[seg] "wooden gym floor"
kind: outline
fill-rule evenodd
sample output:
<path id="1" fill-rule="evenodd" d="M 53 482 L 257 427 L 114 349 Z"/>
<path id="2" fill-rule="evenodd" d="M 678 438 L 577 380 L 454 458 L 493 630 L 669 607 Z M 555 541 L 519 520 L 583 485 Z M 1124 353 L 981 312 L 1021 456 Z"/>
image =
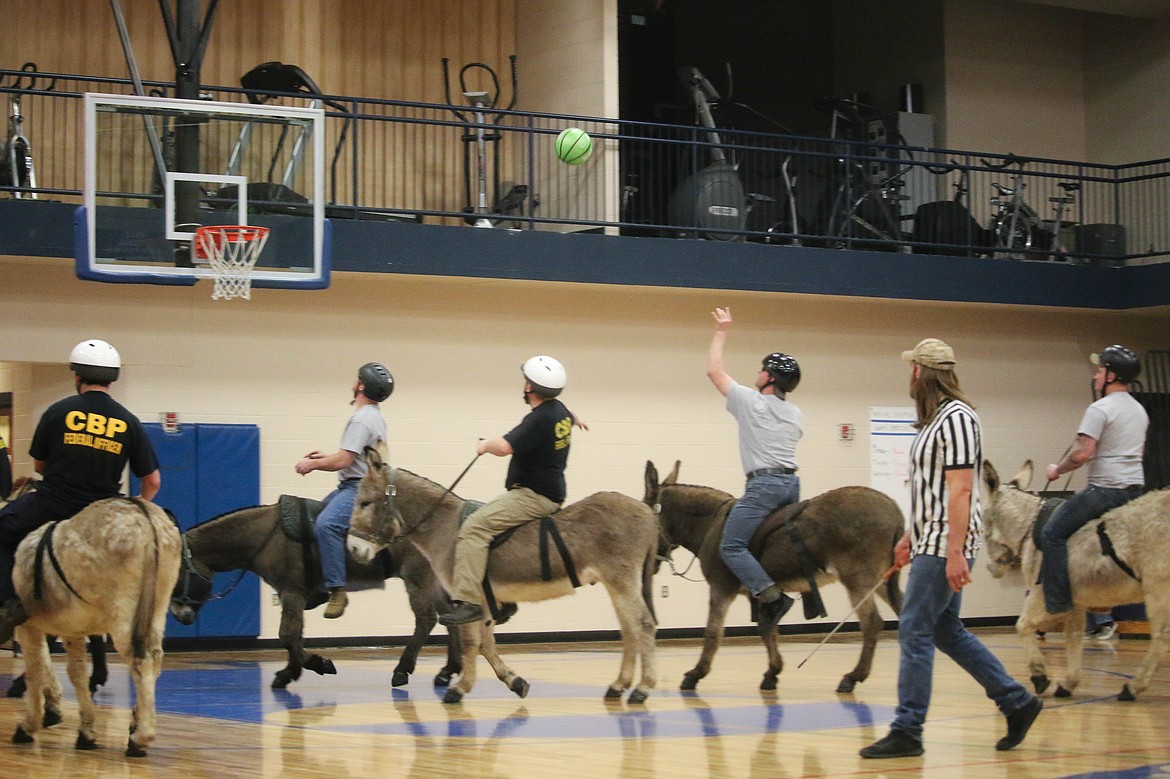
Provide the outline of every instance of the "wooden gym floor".
<path id="1" fill-rule="evenodd" d="M 441 665 L 440 647 L 428 647 L 410 684 L 394 691 L 389 682 L 398 649 L 339 649 L 323 652 L 337 662 L 338 676 L 306 675 L 284 692 L 269 689 L 273 673 L 283 665 L 283 652 L 168 653 L 159 686 L 159 735 L 147 758 L 133 761 L 122 756 L 129 720 L 129 680 L 121 660 L 112 661 L 110 684 L 99 692 L 99 750 L 75 752 L 77 712 L 60 655 L 54 658 L 67 694 L 64 723 L 40 734 L 36 745 L 14 745 L 8 738 L 23 712 L 20 700 L 0 699 L 0 777 L 67 777 L 423 777 L 735 777 L 881 776 L 886 777 L 1145 777 L 1170 774 L 1170 671 L 1162 670 L 1138 702 L 1122 704 L 1114 698 L 1148 646 L 1145 639 L 1087 643 L 1084 681 L 1073 699 L 1045 698 L 1045 709 L 1022 746 L 1001 754 L 992 748 L 1006 724 L 975 684 L 945 657 L 936 662 L 934 697 L 921 758 L 874 761 L 859 759 L 857 750 L 885 734 L 896 703 L 897 646 L 891 633 L 878 646 L 873 676 L 851 695 L 834 694 L 838 679 L 857 659 L 857 636 L 838 636 L 797 670 L 820 636 L 785 640 L 787 666 L 776 694 L 757 691 L 765 655 L 755 639 L 729 639 L 697 693 L 680 694 L 677 683 L 698 656 L 696 641 L 659 641 L 660 686 L 643 707 L 604 703 L 602 693 L 618 672 L 616 644 L 502 645 L 507 662 L 532 684 L 523 701 L 507 691 L 481 659 L 479 685 L 461 705 L 444 705 L 430 682 Z M 1021 652 L 1011 631 L 991 630 L 978 633 L 1017 678 L 1025 677 Z M 1054 677 L 1062 666 L 1062 636 L 1051 633 L 1044 649 Z M 20 661 L 0 657 L 0 683 L 6 688 Z"/>

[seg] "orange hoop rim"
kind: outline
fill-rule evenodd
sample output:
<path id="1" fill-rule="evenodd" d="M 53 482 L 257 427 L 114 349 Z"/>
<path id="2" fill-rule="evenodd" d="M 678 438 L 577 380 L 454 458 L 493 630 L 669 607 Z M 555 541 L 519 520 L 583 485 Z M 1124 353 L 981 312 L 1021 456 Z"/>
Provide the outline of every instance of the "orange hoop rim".
<path id="1" fill-rule="evenodd" d="M 207 244 L 218 246 L 221 238 L 227 243 L 239 243 L 250 242 L 266 236 L 269 232 L 269 227 L 246 225 L 208 225 L 196 228 L 193 242 L 196 258 L 204 260 L 209 259 L 204 248 L 204 240 Z"/>

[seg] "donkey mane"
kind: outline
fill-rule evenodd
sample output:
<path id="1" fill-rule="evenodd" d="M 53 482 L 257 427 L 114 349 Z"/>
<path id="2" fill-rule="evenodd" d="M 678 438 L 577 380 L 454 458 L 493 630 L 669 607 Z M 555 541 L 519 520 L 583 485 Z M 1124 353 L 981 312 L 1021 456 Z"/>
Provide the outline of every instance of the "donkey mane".
<path id="1" fill-rule="evenodd" d="M 193 530 L 213 523 L 242 511 L 253 509 L 266 508 L 265 503 L 253 506 L 243 507 L 222 513 L 193 526 L 188 530 Z"/>

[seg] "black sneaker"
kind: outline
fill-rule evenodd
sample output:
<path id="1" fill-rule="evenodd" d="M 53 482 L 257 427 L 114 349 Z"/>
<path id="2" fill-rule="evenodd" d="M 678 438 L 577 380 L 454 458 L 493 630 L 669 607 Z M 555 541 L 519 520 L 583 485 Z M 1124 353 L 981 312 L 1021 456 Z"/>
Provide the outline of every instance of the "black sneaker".
<path id="1" fill-rule="evenodd" d="M 885 737 L 867 747 L 859 750 L 859 755 L 864 758 L 880 759 L 921 756 L 924 752 L 922 742 L 901 730 L 891 730 Z"/>
<path id="2" fill-rule="evenodd" d="M 467 602 L 456 601 L 452 609 L 438 616 L 438 621 L 445 626 L 459 625 L 484 620 L 484 610 L 479 604 Z"/>
<path id="3" fill-rule="evenodd" d="M 1043 707 L 1042 700 L 1034 695 L 1030 702 L 1006 715 L 1008 727 L 1008 732 L 1006 736 L 998 741 L 995 747 L 997 751 L 1004 751 L 1012 749 L 1023 741 L 1027 733 Z"/>
<path id="4" fill-rule="evenodd" d="M 786 594 L 782 593 L 776 600 L 758 603 L 757 621 L 759 632 L 764 634 L 776 628 L 779 622 L 796 601 Z"/>

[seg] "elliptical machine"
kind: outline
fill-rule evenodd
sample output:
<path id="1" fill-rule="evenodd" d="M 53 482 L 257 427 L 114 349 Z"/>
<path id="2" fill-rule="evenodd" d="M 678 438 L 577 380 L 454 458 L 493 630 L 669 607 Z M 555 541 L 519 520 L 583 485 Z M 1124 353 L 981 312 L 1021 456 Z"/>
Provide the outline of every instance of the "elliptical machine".
<path id="1" fill-rule="evenodd" d="M 493 228 L 500 217 L 519 212 L 528 196 L 528 187 L 524 185 L 513 185 L 507 194 L 500 196 L 500 160 L 499 143 L 502 139 L 502 132 L 490 128 L 499 126 L 505 117 L 504 113 L 498 111 L 489 124 L 486 114 L 497 108 L 501 90 L 497 73 L 487 64 L 476 62 L 465 64 L 459 71 L 460 92 L 472 108 L 470 119 L 451 101 L 449 58 L 442 58 L 445 98 L 452 113 L 469 127 L 462 135 L 466 204 L 464 208 L 467 223 L 478 228 Z M 467 74 L 475 70 L 482 70 L 491 81 L 491 90 L 472 90 L 468 88 Z M 514 107 L 517 97 L 516 54 L 509 57 L 511 70 L 512 92 L 510 103 L 502 110 L 507 111 Z M 491 171 L 489 176 L 487 150 L 489 142 L 492 146 Z M 473 146 L 475 157 L 475 190 L 472 183 L 472 154 Z M 492 195 L 489 207 L 489 189 Z"/>
<path id="2" fill-rule="evenodd" d="M 747 199 L 735 165 L 729 162 L 711 112 L 711 106 L 720 101 L 720 95 L 695 66 L 685 66 L 679 69 L 680 83 L 690 92 L 696 112 L 696 123 L 707 129 L 709 161 L 683 181 L 671 196 L 668 207 L 668 214 L 672 225 L 695 229 L 699 237 L 723 241 L 743 241 L 747 214 Z"/>

